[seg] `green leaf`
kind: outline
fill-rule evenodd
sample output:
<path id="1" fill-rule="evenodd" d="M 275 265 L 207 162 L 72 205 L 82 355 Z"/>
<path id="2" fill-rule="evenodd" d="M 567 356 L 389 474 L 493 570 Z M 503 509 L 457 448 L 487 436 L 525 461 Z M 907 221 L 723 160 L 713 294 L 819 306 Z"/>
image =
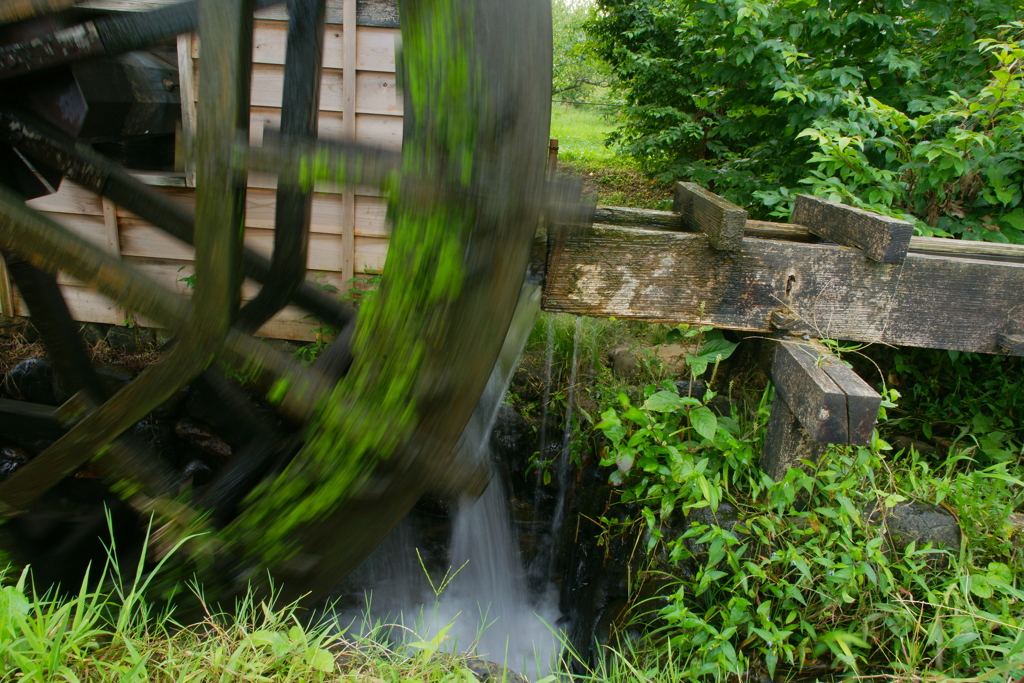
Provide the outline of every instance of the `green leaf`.
<path id="1" fill-rule="evenodd" d="M 672 412 L 681 408 L 684 404 L 679 395 L 674 391 L 663 390 L 654 394 L 644 403 L 644 409 L 657 412 Z"/>
<path id="2" fill-rule="evenodd" d="M 315 670 L 327 673 L 333 673 L 335 669 L 335 661 L 330 652 L 324 649 L 317 649 L 309 659 L 309 666 Z"/>
<path id="3" fill-rule="evenodd" d="M 710 441 L 713 440 L 717 430 L 717 419 L 713 412 L 707 407 L 701 406 L 690 411 L 689 415 L 693 428 L 702 436 Z"/>

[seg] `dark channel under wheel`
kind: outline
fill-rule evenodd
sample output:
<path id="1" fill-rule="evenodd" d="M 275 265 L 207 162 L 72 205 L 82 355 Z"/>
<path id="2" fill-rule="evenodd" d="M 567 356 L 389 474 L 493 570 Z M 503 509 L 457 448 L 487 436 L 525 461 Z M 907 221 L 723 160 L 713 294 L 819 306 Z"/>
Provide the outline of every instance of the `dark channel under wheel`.
<path id="1" fill-rule="evenodd" d="M 195 246 L 195 289 L 191 299 L 172 293 L 23 204 L 24 195 L 0 186 L 0 244 L 63 382 L 78 393 L 57 411 L 23 406 L 60 438 L 0 484 L 0 513 L 17 521 L 87 462 L 101 471 L 112 494 L 139 513 L 153 514 L 161 549 L 202 528 L 210 533 L 183 546 L 200 567 L 216 567 L 223 597 L 271 574 L 286 598 L 320 596 L 363 559 L 429 487 L 447 474 L 454 450 L 499 353 L 522 283 L 541 202 L 549 110 L 550 8 L 545 0 L 412 0 L 400 3 L 405 119 L 401 157 L 358 145 L 314 141 L 325 0 L 291 0 L 281 138 L 264 149 L 247 147 L 253 3 L 242 0 L 201 0 L 197 9 L 203 54 L 195 152 L 197 173 L 195 216 L 173 205 L 85 146 L 39 122 L 0 95 L 0 137 L 36 166 L 73 179 Z M 393 230 L 381 289 L 362 306 L 358 318 L 302 282 L 308 239 L 309 195 L 317 179 L 378 185 L 387 190 Z M 126 436 L 125 431 L 197 377 L 209 385 L 255 434 L 202 492 L 181 496 L 157 459 Z M 64 334 L 72 322 L 53 279 L 58 270 L 95 287 L 123 307 L 175 331 L 170 351 L 113 396 L 103 393 L 78 341 Z M 193 2 L 121 20 L 120 34 L 98 19 L 79 31 L 81 52 L 42 58 L 21 44 L 1 48 L 0 87 L 26 88 L 26 78 L 47 78 L 60 63 L 130 48 L 186 30 Z M 290 301 L 327 318 L 344 330 L 319 366 L 305 367 L 253 338 L 250 332 Z M 279 171 L 275 252 L 270 262 L 244 250 L 240 236 L 247 169 Z M 241 392 L 209 368 L 220 363 L 253 380 L 301 438 L 263 432 Z M 239 310 L 242 274 L 270 283 L 253 302 Z M 25 0 L 30 10 L 49 6 L 42 0 Z M 64 46 L 59 35 L 44 44 Z M 354 24 L 354 6 L 343 12 Z"/>

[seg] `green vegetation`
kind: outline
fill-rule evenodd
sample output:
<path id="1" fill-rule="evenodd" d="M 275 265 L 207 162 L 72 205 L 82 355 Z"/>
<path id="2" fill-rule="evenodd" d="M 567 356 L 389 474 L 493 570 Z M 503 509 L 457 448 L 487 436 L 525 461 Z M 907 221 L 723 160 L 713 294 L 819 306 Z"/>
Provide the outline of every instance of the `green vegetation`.
<path id="1" fill-rule="evenodd" d="M 672 382 L 651 381 L 642 389 L 615 391 L 603 386 L 592 393 L 602 401 L 599 428 L 609 445 L 602 458 L 619 498 L 605 516 L 606 534 L 645 532 L 649 560 L 634 591 L 633 622 L 648 631 L 612 657 L 608 676 L 628 670 L 654 680 L 724 680 L 763 670 L 774 680 L 818 680 L 856 676 L 901 681 L 942 680 L 1009 680 L 1024 673 L 1024 592 L 1016 577 L 1024 566 L 1018 538 L 1023 529 L 1014 514 L 1024 502 L 1024 449 L 1019 414 L 1024 365 L 992 358 L 943 352 L 930 377 L 919 377 L 926 350 L 883 356 L 888 381 L 904 387 L 903 407 L 884 401 L 879 429 L 870 448 L 832 447 L 819 463 L 791 470 L 783 481 L 774 482 L 757 467 L 771 398 L 770 387 L 755 405 L 735 404 L 730 415 L 716 415 L 709 406 L 716 393 L 681 397 Z M 937 505 L 954 514 L 964 535 L 960 547 L 939 549 L 901 543 L 886 534 L 880 515 L 912 500 Z M 735 347 L 709 328 L 680 327 L 676 340 L 701 341 L 699 349 L 685 358 L 692 379 L 704 378 L 714 390 L 717 362 L 727 359 Z M 893 448 L 885 439 L 908 433 L 926 437 L 943 446 L 927 456 Z M 846 354 L 875 369 L 866 356 Z M 895 400 L 900 394 L 890 388 L 885 397 Z M 619 627 L 634 629 L 627 617 Z"/>
<path id="2" fill-rule="evenodd" d="M 611 64 L 617 88 L 626 101 L 623 127 L 611 137 L 647 171 L 669 179 L 691 179 L 752 210 L 754 217 L 787 216 L 794 194 L 807 191 L 914 220 L 920 233 L 1008 242 L 1024 241 L 1024 207 L 1022 201 L 1024 135 L 1021 3 L 1017 0 L 984 0 L 972 3 L 884 0 L 869 7 L 853 0 L 825 3 L 817 0 L 719 1 L 599 0 L 589 28 L 599 54 Z"/>

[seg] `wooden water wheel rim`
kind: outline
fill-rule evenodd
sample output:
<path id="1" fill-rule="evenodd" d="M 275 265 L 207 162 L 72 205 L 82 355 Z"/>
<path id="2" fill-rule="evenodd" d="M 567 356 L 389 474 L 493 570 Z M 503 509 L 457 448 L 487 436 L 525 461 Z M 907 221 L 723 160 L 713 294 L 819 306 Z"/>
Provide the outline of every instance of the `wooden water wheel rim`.
<path id="1" fill-rule="evenodd" d="M 200 3 L 199 18 L 204 54 L 197 134 L 196 287 L 191 302 L 172 293 L 24 205 L 19 195 L 0 187 L 0 245 L 47 274 L 62 271 L 93 286 L 126 308 L 177 331 L 173 350 L 106 402 L 84 391 L 61 413 L 72 427 L 56 443 L 0 485 L 0 505 L 7 515 L 30 507 L 34 497 L 92 457 L 121 495 L 163 517 L 166 526 L 200 523 L 199 510 L 174 500 L 159 469 L 127 453 L 117 437 L 215 361 L 230 365 L 263 385 L 284 415 L 305 423 L 305 445 L 285 467 L 255 483 L 235 513 L 213 536 L 244 567 L 269 566 L 289 597 L 321 595 L 369 553 L 430 484 L 446 472 L 453 446 L 468 419 L 500 349 L 526 268 L 541 193 L 549 110 L 550 10 L 538 0 L 421 0 L 401 5 L 406 105 L 401 180 L 389 206 L 394 229 L 382 287 L 352 333 L 353 367 L 339 383 L 329 372 L 303 367 L 248 336 L 262 315 L 236 315 L 241 272 L 272 276 L 289 270 L 278 261 L 256 263 L 243 252 L 238 229 L 246 179 L 235 142 L 247 127 L 253 5 L 239 0 Z M 76 154 L 59 154 L 64 174 L 136 208 L 149 202 L 154 218 L 168 203 L 83 147 L 58 139 L 16 112 L 6 111 L 4 136 L 11 143 L 78 150 Z M 293 160 L 307 177 L 281 178 L 278 205 L 302 203 L 324 160 L 298 145 Z M 283 291 L 269 292 L 270 309 L 296 299 L 332 308 L 297 281 Z M 307 12 L 307 30 L 323 32 L 323 0 L 293 0 L 288 8 Z M 291 131 L 283 115 L 284 140 L 301 140 L 315 123 L 315 115 L 299 107 Z M 188 219 L 178 208 L 155 221 L 182 238 Z M 457 189 L 423 205 L 423 178 Z M 296 82 L 318 82 L 319 56 L 306 57 Z M 302 237 L 274 243 L 278 250 L 305 255 Z M 380 175 L 395 186 L 394 160 L 387 160 Z M 348 158 L 365 173 L 368 168 L 349 147 Z M 237 589 L 250 575 L 242 570 L 235 578 Z M 333 307 L 342 325 L 348 312 Z M 354 7 L 345 16 L 354 23 Z"/>

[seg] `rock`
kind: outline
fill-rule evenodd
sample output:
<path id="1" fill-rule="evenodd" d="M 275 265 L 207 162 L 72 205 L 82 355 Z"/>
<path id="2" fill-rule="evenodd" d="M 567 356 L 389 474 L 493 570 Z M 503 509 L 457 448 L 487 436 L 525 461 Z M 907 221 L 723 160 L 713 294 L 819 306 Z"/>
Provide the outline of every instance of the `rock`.
<path id="1" fill-rule="evenodd" d="M 173 339 L 174 335 L 172 331 L 164 328 L 153 328 L 154 342 L 158 348 L 163 348 Z"/>
<path id="2" fill-rule="evenodd" d="M 908 454 L 912 448 L 921 455 L 932 455 L 937 452 L 937 448 L 925 442 L 903 435 L 894 437 L 892 444 L 896 450 L 902 450 Z"/>
<path id="3" fill-rule="evenodd" d="M 4 381 L 4 390 L 13 398 L 35 403 L 54 406 L 58 405 L 58 400 L 54 390 L 54 370 L 49 360 L 38 358 L 30 358 L 19 363 L 9 371 Z"/>
<path id="4" fill-rule="evenodd" d="M 82 326 L 80 333 L 82 339 L 86 346 L 93 347 L 105 339 L 109 326 L 97 323 L 87 323 Z"/>
<path id="5" fill-rule="evenodd" d="M 885 527 L 885 533 L 893 548 L 898 552 L 902 552 L 913 542 L 918 550 L 930 545 L 936 549 L 944 549 L 953 553 L 958 553 L 961 545 L 961 531 L 955 517 L 943 508 L 927 503 L 912 500 L 899 503 L 892 508 L 886 509 L 876 503 L 869 505 L 865 512 L 865 517 L 869 523 Z M 948 566 L 948 557 L 941 553 L 935 553 L 929 559 L 929 564 L 939 570 Z"/>
<path id="6" fill-rule="evenodd" d="M 469 658 L 464 662 L 464 666 L 471 671 L 476 678 L 483 683 L 529 683 L 526 679 L 507 668 L 499 664 L 478 658 Z"/>
<path id="7" fill-rule="evenodd" d="M 688 376 L 690 372 L 685 360 L 687 354 L 691 354 L 698 349 L 692 345 L 678 344 L 666 344 L 647 350 L 653 353 L 654 358 L 660 361 L 665 368 L 671 375 L 684 376 Z"/>
<path id="8" fill-rule="evenodd" d="M 512 481 L 514 486 L 518 483 L 511 474 L 525 472 L 531 457 L 536 450 L 537 434 L 528 420 L 510 406 L 502 404 L 499 408 L 490 436 L 490 442 L 495 461 L 499 463 L 506 476 L 504 481 Z"/>
<path id="9" fill-rule="evenodd" d="M 681 397 L 685 397 L 689 396 L 698 400 L 702 400 L 707 392 L 708 388 L 705 382 L 697 381 L 677 381 L 675 384 L 678 392 Z"/>
<path id="10" fill-rule="evenodd" d="M 155 337 L 152 329 L 138 326 L 132 327 L 111 326 L 108 330 L 105 339 L 110 348 L 130 353 L 142 352 L 155 342 Z"/>
<path id="11" fill-rule="evenodd" d="M 631 379 L 639 373 L 640 366 L 636 355 L 631 347 L 627 346 L 620 346 L 609 351 L 608 356 L 609 365 L 613 374 L 618 377 L 625 379 Z"/>
<path id="12" fill-rule="evenodd" d="M 728 503 L 720 502 L 717 511 L 712 511 L 710 507 L 696 508 L 691 510 L 686 519 L 688 527 L 695 525 L 706 525 L 712 527 L 719 527 L 732 533 L 739 538 L 746 535 L 745 531 L 735 529 L 742 521 L 738 510 Z M 708 548 L 707 544 L 697 542 L 699 535 L 686 539 L 687 546 L 698 562 L 703 563 L 706 559 Z"/>
<path id="13" fill-rule="evenodd" d="M 0 479 L 5 478 L 14 472 L 22 466 L 28 463 L 31 458 L 27 452 L 17 447 L 6 446 L 0 449 Z"/>
<path id="14" fill-rule="evenodd" d="M 194 421 L 188 418 L 181 418 L 175 426 L 175 434 L 184 442 L 209 455 L 224 459 L 231 458 L 232 450 L 228 443 L 215 434 L 208 426 Z"/>
<path id="15" fill-rule="evenodd" d="M 194 459 L 186 464 L 181 473 L 179 488 L 187 487 L 190 483 L 194 486 L 202 486 L 209 482 L 213 477 L 213 473 L 210 467 L 206 463 L 199 459 Z"/>
<path id="16" fill-rule="evenodd" d="M 145 420 L 136 423 L 132 432 L 133 436 L 140 441 L 154 454 L 158 456 L 163 460 L 176 466 L 184 459 L 180 453 L 180 444 L 176 436 L 175 430 L 171 423 L 161 420 Z"/>
<path id="17" fill-rule="evenodd" d="M 190 390 L 190 386 L 186 385 L 180 389 L 169 399 L 155 409 L 152 413 L 153 417 L 159 420 L 163 420 L 174 419 L 180 415 L 189 397 Z"/>
<path id="18" fill-rule="evenodd" d="M 101 364 L 94 367 L 95 372 L 105 391 L 111 396 L 119 391 L 133 379 L 131 371 L 125 366 L 118 364 Z M 54 373 L 54 393 L 59 404 L 70 398 L 70 393 L 66 390 L 60 376 Z"/>

